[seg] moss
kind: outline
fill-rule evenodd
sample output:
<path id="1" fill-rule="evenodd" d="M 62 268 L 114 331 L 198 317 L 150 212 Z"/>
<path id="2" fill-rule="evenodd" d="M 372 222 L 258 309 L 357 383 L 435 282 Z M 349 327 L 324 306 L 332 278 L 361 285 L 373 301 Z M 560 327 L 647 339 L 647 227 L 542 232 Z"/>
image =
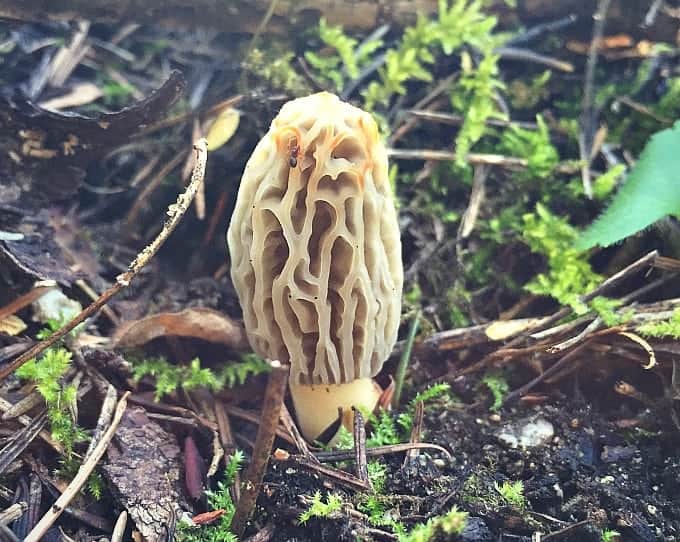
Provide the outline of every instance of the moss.
<path id="1" fill-rule="evenodd" d="M 293 65 L 295 54 L 288 49 L 286 44 L 276 41 L 270 40 L 261 47 L 253 49 L 245 60 L 244 69 L 253 77 L 272 88 L 287 92 L 295 96 L 301 96 L 310 92 L 311 90 L 307 82 Z"/>
<path id="2" fill-rule="evenodd" d="M 478 65 L 474 66 L 467 55 L 463 52 L 463 73 L 451 96 L 451 102 L 454 109 L 464 113 L 464 122 L 456 137 L 456 164 L 460 167 L 467 166 L 467 155 L 471 149 L 488 131 L 487 123 L 488 119 L 506 119 L 505 115 L 499 110 L 495 97 L 496 92 L 504 87 L 498 78 L 498 57 L 493 52 L 493 44 L 487 43 L 482 58 Z"/>
<path id="3" fill-rule="evenodd" d="M 492 395 L 493 401 L 489 409 L 492 411 L 498 411 L 501 407 L 510 389 L 508 382 L 500 373 L 492 373 L 484 376 L 481 383 L 488 388 Z"/>
<path id="4" fill-rule="evenodd" d="M 235 509 L 235 504 L 231 496 L 231 487 L 234 483 L 236 475 L 241 469 L 244 458 L 244 453 L 238 450 L 227 459 L 223 480 L 219 481 L 215 491 L 209 490 L 205 492 L 207 497 L 209 507 L 211 511 L 222 510 L 222 514 L 214 524 L 199 527 L 192 524 L 181 524 L 177 532 L 177 541 L 182 542 L 237 542 L 237 537 L 230 531 Z"/>
<path id="5" fill-rule="evenodd" d="M 552 213 L 543 204 L 537 204 L 535 212 L 524 215 L 522 238 L 534 252 L 541 254 L 547 259 L 547 271 L 540 273 L 524 286 L 527 290 L 537 295 L 551 296 L 564 305 L 570 306 L 578 316 L 589 311 L 588 306 L 580 300 L 580 296 L 595 287 L 602 281 L 602 277 L 593 271 L 587 259 L 587 253 L 574 248 L 574 243 L 580 234 L 567 220 Z"/>
<path id="6" fill-rule="evenodd" d="M 667 338 L 680 339 L 680 309 L 675 309 L 672 315 L 669 319 L 663 321 L 646 323 L 637 327 L 637 332 L 646 337 L 659 338 Z"/>
<path id="7" fill-rule="evenodd" d="M 172 393 L 180 388 L 186 391 L 202 387 L 214 390 L 219 390 L 225 387 L 232 387 L 243 384 L 248 377 L 269 371 L 269 365 L 255 354 L 242 355 L 240 361 L 227 363 L 217 372 L 209 368 L 203 368 L 198 357 L 191 361 L 189 365 L 175 365 L 162 358 L 151 358 L 138 361 L 132 361 L 134 379 L 138 382 L 147 375 L 155 378 L 155 399 L 159 400 L 165 395 Z"/>
<path id="8" fill-rule="evenodd" d="M 548 87 L 551 76 L 551 72 L 546 70 L 527 81 L 524 79 L 515 79 L 508 85 L 508 89 L 510 96 L 510 101 L 512 106 L 517 109 L 531 109 L 537 106 L 540 101 L 548 98 L 550 93 Z"/>
<path id="9" fill-rule="evenodd" d="M 506 503 L 520 510 L 525 510 L 527 503 L 524 493 L 524 486 L 522 481 L 514 481 L 516 482 L 505 481 L 500 485 L 497 483 L 494 484 L 495 489 L 499 493 Z"/>
<path id="10" fill-rule="evenodd" d="M 333 494 L 328 494 L 324 503 L 321 491 L 316 491 L 309 506 L 305 511 L 301 513 L 298 519 L 299 523 L 304 524 L 308 522 L 310 518 L 327 518 L 333 514 L 339 512 L 342 508 L 343 502 L 340 496 Z"/>
<path id="11" fill-rule="evenodd" d="M 469 513 L 459 510 L 455 505 L 449 512 L 443 515 L 432 518 L 425 523 L 419 524 L 406 534 L 399 536 L 399 542 L 427 542 L 435 538 L 439 532 L 450 537 L 462 534 L 466 526 Z"/>
<path id="12" fill-rule="evenodd" d="M 500 143 L 500 149 L 509 155 L 526 159 L 528 164 L 527 170 L 516 173 L 514 178 L 524 181 L 539 179 L 545 179 L 552 173 L 560 158 L 557 149 L 552 145 L 548 128 L 540 115 L 536 116 L 537 130 L 528 130 L 513 124 L 503 132 Z"/>
<path id="13" fill-rule="evenodd" d="M 356 79 L 359 75 L 361 69 L 372 60 L 372 54 L 383 45 L 382 40 L 370 40 L 359 45 L 358 40 L 345 34 L 341 26 L 329 25 L 324 18 L 320 19 L 318 31 L 319 38 L 327 47 L 319 53 L 309 51 L 305 52 L 305 58 L 316 71 L 319 77 L 328 85 L 338 92 L 342 90 L 348 80 Z"/>

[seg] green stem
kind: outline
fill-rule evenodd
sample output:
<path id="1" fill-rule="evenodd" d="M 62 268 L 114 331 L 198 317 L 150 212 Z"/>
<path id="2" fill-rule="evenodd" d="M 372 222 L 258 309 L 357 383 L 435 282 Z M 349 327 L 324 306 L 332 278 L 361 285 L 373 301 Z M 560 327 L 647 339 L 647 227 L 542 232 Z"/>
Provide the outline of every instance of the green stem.
<path id="1" fill-rule="evenodd" d="M 395 379 L 395 388 L 392 403 L 394 410 L 398 409 L 402 391 L 407 367 L 408 367 L 412 352 L 413 346 L 418 329 L 421 317 L 421 312 L 419 309 L 412 319 L 406 343 L 396 370 Z"/>

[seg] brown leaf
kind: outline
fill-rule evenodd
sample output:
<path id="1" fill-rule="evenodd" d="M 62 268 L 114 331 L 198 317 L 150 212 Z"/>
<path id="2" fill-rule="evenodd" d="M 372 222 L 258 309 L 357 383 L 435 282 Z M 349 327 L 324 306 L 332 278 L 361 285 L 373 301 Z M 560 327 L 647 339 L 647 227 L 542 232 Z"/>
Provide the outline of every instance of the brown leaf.
<path id="1" fill-rule="evenodd" d="M 7 149 L 0 157 L 0 185 L 6 184 L 9 189 L 0 192 L 0 203 L 16 205 L 28 212 L 43 207 L 45 203 L 68 199 L 76 192 L 90 162 L 124 143 L 151 123 L 157 121 L 181 96 L 185 87 L 185 82 L 180 72 L 174 71 L 163 85 L 143 100 L 117 112 L 101 114 L 91 117 L 70 113 L 66 114 L 41 108 L 32 102 L 17 96 L 0 96 L 0 130 L 8 138 Z"/>
<path id="2" fill-rule="evenodd" d="M 215 510 L 196 515 L 191 519 L 195 525 L 208 525 L 213 523 L 223 515 L 225 512 L 224 508 Z"/>
<path id="3" fill-rule="evenodd" d="M 205 465 L 193 437 L 187 436 L 184 442 L 184 461 L 185 483 L 188 494 L 195 500 L 199 500 L 203 494 L 204 490 L 203 475 L 205 471 Z"/>
<path id="4" fill-rule="evenodd" d="M 177 313 L 165 312 L 145 317 L 141 319 L 123 323 L 117 330 L 112 339 L 113 345 L 119 347 L 132 347 L 141 345 L 159 337 L 174 336 L 196 338 L 215 343 L 220 343 L 237 350 L 243 350 L 248 348 L 248 343 L 244 328 L 239 324 L 220 312 L 206 308 L 190 308 Z"/>

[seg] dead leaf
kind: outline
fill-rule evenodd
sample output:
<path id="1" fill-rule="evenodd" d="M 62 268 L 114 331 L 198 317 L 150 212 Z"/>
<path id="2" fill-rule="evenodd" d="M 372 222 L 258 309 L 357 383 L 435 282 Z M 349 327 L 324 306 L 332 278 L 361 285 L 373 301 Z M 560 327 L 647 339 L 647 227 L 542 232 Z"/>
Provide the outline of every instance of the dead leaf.
<path id="1" fill-rule="evenodd" d="M 74 85 L 69 92 L 60 96 L 43 101 L 38 104 L 41 108 L 56 111 L 86 105 L 91 103 L 103 96 L 103 92 L 98 86 L 93 83 L 84 82 Z"/>
<path id="2" fill-rule="evenodd" d="M 190 308 L 180 312 L 174 313 L 165 312 L 145 317 L 141 319 L 123 323 L 116 331 L 112 339 L 113 345 L 119 347 L 132 347 L 142 345 L 156 338 L 168 336 L 175 336 L 200 339 L 215 343 L 220 343 L 237 350 L 244 350 L 248 348 L 247 337 L 243 326 L 218 311 L 206 308 Z"/>
<path id="3" fill-rule="evenodd" d="M 238 128 L 240 117 L 238 110 L 231 108 L 226 108 L 218 114 L 212 123 L 206 136 L 208 143 L 208 150 L 213 151 L 218 149 L 229 141 Z"/>
<path id="4" fill-rule="evenodd" d="M 516 335 L 529 329 L 532 329 L 541 322 L 541 318 L 528 318 L 524 319 L 518 319 L 492 322 L 485 330 L 485 334 L 490 340 L 499 341 Z"/>
<path id="5" fill-rule="evenodd" d="M 117 112 L 101 114 L 89 117 L 73 113 L 61 113 L 41 108 L 33 102 L 15 97 L 0 96 L 0 128 L 8 140 L 6 152 L 0 155 L 0 185 L 6 184 L 7 190 L 0 191 L 0 202 L 15 205 L 27 214 L 44 207 L 46 202 L 63 201 L 72 197 L 78 189 L 88 164 L 123 143 L 129 142 L 130 138 L 161 117 L 181 96 L 186 85 L 181 72 L 173 71 L 165 83 L 145 99 Z"/>
<path id="6" fill-rule="evenodd" d="M 208 525 L 213 523 L 223 515 L 224 515 L 225 511 L 224 509 L 218 509 L 193 516 L 192 520 L 195 525 Z"/>
<path id="7" fill-rule="evenodd" d="M 652 368 L 657 365 L 656 356 L 654 351 L 649 342 L 644 339 L 638 335 L 630 332 L 621 331 L 619 335 L 623 336 L 635 342 L 639 345 L 645 350 L 648 355 L 649 359 L 647 364 L 643 364 L 643 368 L 648 370 Z"/>
<path id="8" fill-rule="evenodd" d="M 185 486 L 190 497 L 197 501 L 201 498 L 205 490 L 204 483 L 205 464 L 203 460 L 193 437 L 190 435 L 185 438 L 184 445 L 184 464 Z"/>
<path id="9" fill-rule="evenodd" d="M 9 315 L 0 321 L 0 333 L 6 334 L 10 336 L 15 336 L 21 333 L 27 329 L 27 325 L 23 321 L 23 320 L 15 315 Z"/>

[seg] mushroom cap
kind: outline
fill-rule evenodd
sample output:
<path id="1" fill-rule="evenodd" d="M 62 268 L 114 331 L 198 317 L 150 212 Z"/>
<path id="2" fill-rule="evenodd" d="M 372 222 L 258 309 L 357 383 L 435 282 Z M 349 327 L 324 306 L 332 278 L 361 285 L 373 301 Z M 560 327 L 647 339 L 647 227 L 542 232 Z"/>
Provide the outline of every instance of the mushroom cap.
<path id="1" fill-rule="evenodd" d="M 386 149 L 379 139 L 377 127 L 371 115 L 325 92 L 286 102 L 255 149 L 245 168 L 227 236 L 231 260 L 231 275 L 243 310 L 245 326 L 251 346 L 260 356 L 291 363 L 291 384 L 341 384 L 376 375 L 396 342 L 400 316 L 403 275 L 399 227 L 389 181 Z"/>

